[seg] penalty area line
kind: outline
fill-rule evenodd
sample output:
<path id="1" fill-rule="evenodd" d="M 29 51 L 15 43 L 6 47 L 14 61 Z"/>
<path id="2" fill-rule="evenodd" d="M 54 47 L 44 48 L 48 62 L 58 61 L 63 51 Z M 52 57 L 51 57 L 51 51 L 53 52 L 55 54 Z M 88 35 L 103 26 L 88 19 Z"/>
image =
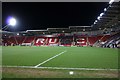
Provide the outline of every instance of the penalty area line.
<path id="1" fill-rule="evenodd" d="M 42 62 L 35 66 L 34 65 L 35 68 L 42 65 L 43 64 L 44 64 L 49 61 L 57 57 L 66 52 L 66 50 L 62 52 L 46 60 Z"/>

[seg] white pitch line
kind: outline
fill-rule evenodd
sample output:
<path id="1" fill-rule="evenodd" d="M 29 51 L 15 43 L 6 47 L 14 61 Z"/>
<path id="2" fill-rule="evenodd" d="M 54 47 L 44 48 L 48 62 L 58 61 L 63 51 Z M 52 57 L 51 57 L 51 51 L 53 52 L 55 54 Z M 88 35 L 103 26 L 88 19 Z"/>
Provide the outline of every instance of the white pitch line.
<path id="1" fill-rule="evenodd" d="M 57 57 L 66 52 L 66 50 L 62 52 L 46 60 L 35 66 L 34 65 L 35 68 L 42 65 L 43 64 Z"/>
<path id="2" fill-rule="evenodd" d="M 120 70 L 120 69 L 108 69 L 96 68 L 72 68 L 60 67 L 40 67 L 28 66 L 4 66 L 2 67 L 6 67 L 10 68 L 8 67 L 13 68 L 28 68 L 41 69 L 58 69 L 62 70 L 60 69 L 65 70 L 89 70 L 87 71 L 92 70 L 96 71 L 103 70 L 111 70 L 109 71 L 118 70 L 116 71 Z"/>

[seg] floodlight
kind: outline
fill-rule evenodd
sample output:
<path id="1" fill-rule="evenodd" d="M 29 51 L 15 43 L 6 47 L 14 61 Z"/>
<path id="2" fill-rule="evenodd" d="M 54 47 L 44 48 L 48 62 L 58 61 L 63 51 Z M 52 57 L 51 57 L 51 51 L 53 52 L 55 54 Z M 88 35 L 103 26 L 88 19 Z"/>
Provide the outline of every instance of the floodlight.
<path id="1" fill-rule="evenodd" d="M 95 20 L 94 24 L 95 24 L 99 21 Z"/>
<path id="2" fill-rule="evenodd" d="M 96 19 L 100 20 L 101 17 L 100 16 Z"/>
<path id="3" fill-rule="evenodd" d="M 85 31 L 85 29 L 82 30 Z"/>
<path id="4" fill-rule="evenodd" d="M 8 28 L 10 26 L 15 26 L 16 24 L 16 19 L 10 16 L 9 16 L 6 21 L 7 23 L 8 24 L 1 29 L 3 30 L 4 28 L 4 30 Z"/>
<path id="5" fill-rule="evenodd" d="M 97 22 L 97 20 L 94 21 Z"/>
<path id="6" fill-rule="evenodd" d="M 109 4 L 112 4 L 114 1 L 115 0 L 110 0 Z"/>
<path id="7" fill-rule="evenodd" d="M 9 25 L 14 26 L 16 25 L 16 19 L 14 18 L 10 18 L 9 21 Z"/>
<path id="8" fill-rule="evenodd" d="M 100 16 L 103 16 L 104 14 L 105 13 L 101 13 Z"/>
<path id="9" fill-rule="evenodd" d="M 19 35 L 19 33 L 16 34 Z"/>
<path id="10" fill-rule="evenodd" d="M 107 8 L 104 8 L 104 11 L 107 11 Z"/>

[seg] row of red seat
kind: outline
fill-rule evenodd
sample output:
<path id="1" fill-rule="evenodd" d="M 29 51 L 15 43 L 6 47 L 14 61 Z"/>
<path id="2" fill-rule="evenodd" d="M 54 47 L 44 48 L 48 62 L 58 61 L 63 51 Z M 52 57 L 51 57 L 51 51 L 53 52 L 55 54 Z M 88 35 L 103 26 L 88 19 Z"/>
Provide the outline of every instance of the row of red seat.
<path id="1" fill-rule="evenodd" d="M 62 39 L 63 38 L 59 39 L 58 37 L 39 37 L 29 36 L 25 36 L 19 37 L 21 36 L 15 36 L 17 37 L 11 36 L 13 37 L 9 37 L 3 38 L 3 44 L 11 45 L 12 44 L 18 45 L 24 43 L 32 43 L 37 46 L 42 45 L 58 44 L 61 44 L 62 42 L 61 43 Z M 74 40 L 75 44 L 75 45 L 79 45 L 84 46 L 90 44 L 88 45 L 93 45 L 96 41 L 100 40 L 104 42 L 105 41 L 110 38 L 110 35 L 106 35 L 104 36 L 95 36 L 87 37 L 83 36 L 85 37 L 81 36 L 83 37 L 78 37 L 73 39 L 72 37 L 71 39 L 71 43 L 67 44 L 63 44 L 66 45 L 72 45 Z"/>

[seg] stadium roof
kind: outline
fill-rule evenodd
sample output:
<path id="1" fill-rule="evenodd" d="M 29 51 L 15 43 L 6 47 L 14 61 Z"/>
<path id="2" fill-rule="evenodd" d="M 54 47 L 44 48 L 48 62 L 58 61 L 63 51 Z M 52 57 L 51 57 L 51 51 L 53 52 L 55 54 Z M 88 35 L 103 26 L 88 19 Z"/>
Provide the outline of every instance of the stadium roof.
<path id="1" fill-rule="evenodd" d="M 119 2 L 115 2 L 111 4 L 111 6 L 110 4 L 108 8 L 105 8 L 103 13 L 102 16 L 99 16 L 100 19 L 99 20 L 95 20 L 97 21 L 92 25 L 93 29 L 106 28 L 111 28 L 120 26 L 120 12 L 119 14 L 120 8 L 120 3 Z"/>

